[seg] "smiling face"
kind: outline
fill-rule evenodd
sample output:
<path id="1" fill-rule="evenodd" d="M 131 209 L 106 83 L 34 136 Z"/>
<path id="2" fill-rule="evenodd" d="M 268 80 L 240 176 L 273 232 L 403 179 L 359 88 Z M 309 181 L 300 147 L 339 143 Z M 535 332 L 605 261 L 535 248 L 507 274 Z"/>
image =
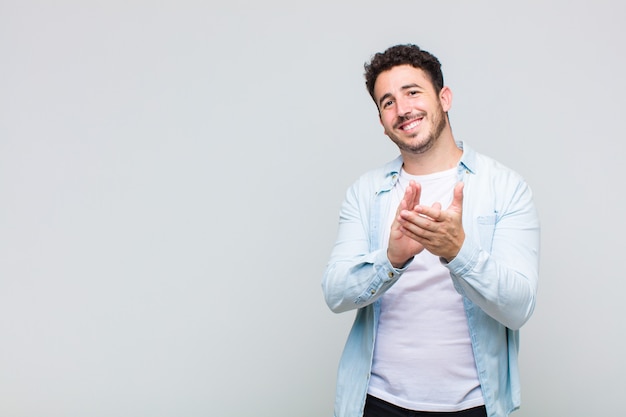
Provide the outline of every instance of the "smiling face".
<path id="1" fill-rule="evenodd" d="M 399 65 L 379 74 L 374 87 L 374 97 L 379 109 L 380 119 L 386 134 L 402 151 L 414 154 L 421 154 L 431 149 L 448 126 L 448 122 L 446 114 L 450 107 L 451 101 L 451 93 L 448 87 L 443 87 L 438 93 L 426 73 L 422 70 L 409 65 Z"/>

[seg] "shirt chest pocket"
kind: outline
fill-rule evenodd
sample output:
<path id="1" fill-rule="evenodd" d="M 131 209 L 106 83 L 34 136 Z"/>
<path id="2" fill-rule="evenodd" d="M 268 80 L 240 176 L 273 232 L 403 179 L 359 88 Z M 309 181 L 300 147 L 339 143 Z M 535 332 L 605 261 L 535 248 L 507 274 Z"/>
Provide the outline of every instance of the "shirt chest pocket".
<path id="1" fill-rule="evenodd" d="M 497 221 L 497 214 L 482 216 L 477 217 L 476 221 L 480 245 L 482 249 L 490 253 L 491 252 L 494 234 Z"/>

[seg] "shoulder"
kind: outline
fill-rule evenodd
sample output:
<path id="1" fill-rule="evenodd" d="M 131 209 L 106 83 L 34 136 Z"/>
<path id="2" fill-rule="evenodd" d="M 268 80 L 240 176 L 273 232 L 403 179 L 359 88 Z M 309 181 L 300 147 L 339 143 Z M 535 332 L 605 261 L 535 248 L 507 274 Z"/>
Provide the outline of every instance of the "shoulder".
<path id="1" fill-rule="evenodd" d="M 376 192 L 387 187 L 394 182 L 400 172 L 403 162 L 401 156 L 399 156 L 394 159 L 376 168 L 370 170 L 360 175 L 357 180 L 353 183 L 351 188 L 362 189 L 370 189 Z"/>
<path id="2" fill-rule="evenodd" d="M 463 143 L 463 156 L 461 162 L 472 173 L 478 178 L 497 183 L 509 183 L 513 182 L 520 183 L 525 183 L 523 176 L 518 172 L 510 167 L 491 157 L 476 151 L 467 145 Z"/>
<path id="3" fill-rule="evenodd" d="M 471 168 L 465 176 L 466 187 L 464 192 L 468 208 L 471 207 L 484 215 L 494 211 L 502 215 L 513 212 L 522 213 L 534 211 L 533 194 L 530 187 L 522 175 L 515 170 L 489 156 L 474 151 L 472 157 L 467 160 L 471 162 Z"/>

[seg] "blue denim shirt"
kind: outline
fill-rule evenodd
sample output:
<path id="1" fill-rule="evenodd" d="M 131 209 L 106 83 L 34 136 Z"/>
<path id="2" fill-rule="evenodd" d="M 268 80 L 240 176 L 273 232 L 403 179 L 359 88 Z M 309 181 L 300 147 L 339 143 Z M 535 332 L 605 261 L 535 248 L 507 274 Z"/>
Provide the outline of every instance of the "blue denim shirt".
<path id="1" fill-rule="evenodd" d="M 456 257 L 448 263 L 441 261 L 449 270 L 454 286 L 463 298 L 479 380 L 489 417 L 505 417 L 520 406 L 520 389 L 518 365 L 519 329 L 530 317 L 534 309 L 537 289 L 539 262 L 540 227 L 530 188 L 518 174 L 490 158 L 475 152 L 461 142 L 456 142 L 463 154 L 458 167 L 458 180 L 464 182 L 463 212 L 462 219 L 466 236 L 462 248 Z M 401 278 L 408 265 L 400 269 L 393 268 L 387 257 L 382 228 L 390 208 L 390 191 L 398 179 L 403 161 L 399 157 L 380 168 L 369 172 L 360 177 L 348 190 L 340 212 L 338 236 L 323 278 L 322 287 L 326 302 L 333 312 L 341 312 L 357 309 L 356 317 L 350 332 L 339 364 L 334 417 L 362 417 L 370 374 L 380 308 L 379 298 Z"/>

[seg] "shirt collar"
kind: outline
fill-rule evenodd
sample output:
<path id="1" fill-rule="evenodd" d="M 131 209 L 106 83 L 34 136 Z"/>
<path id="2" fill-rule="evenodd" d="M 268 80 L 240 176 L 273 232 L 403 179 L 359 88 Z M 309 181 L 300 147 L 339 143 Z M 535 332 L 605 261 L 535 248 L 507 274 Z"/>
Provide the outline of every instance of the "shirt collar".
<path id="1" fill-rule="evenodd" d="M 457 141 L 456 143 L 457 147 L 463 151 L 459 164 L 459 170 L 466 170 L 475 175 L 476 159 L 476 152 L 463 141 Z M 399 156 L 386 164 L 384 169 L 387 177 L 390 181 L 390 185 L 393 186 L 397 181 L 402 167 L 403 161 L 402 157 Z"/>

